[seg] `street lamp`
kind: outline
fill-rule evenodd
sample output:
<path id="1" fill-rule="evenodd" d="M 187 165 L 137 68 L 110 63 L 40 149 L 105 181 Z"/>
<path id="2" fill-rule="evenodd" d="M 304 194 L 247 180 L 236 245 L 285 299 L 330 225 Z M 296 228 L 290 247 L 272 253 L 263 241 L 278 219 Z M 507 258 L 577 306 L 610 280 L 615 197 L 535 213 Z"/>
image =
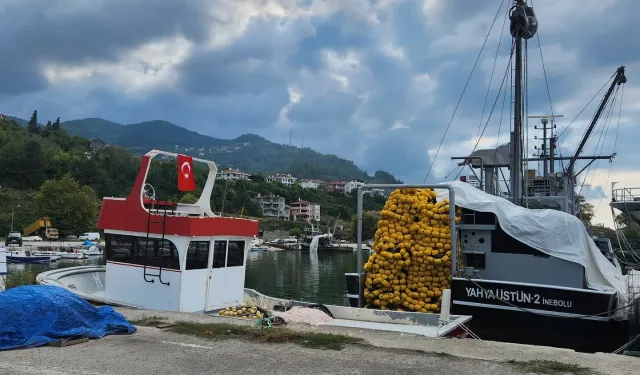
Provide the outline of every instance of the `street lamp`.
<path id="1" fill-rule="evenodd" d="M 14 217 L 14 213 L 16 208 L 20 208 L 22 206 L 19 205 L 15 206 L 12 210 L 11 222 L 11 226 L 10 231 L 13 231 L 13 225 Z"/>

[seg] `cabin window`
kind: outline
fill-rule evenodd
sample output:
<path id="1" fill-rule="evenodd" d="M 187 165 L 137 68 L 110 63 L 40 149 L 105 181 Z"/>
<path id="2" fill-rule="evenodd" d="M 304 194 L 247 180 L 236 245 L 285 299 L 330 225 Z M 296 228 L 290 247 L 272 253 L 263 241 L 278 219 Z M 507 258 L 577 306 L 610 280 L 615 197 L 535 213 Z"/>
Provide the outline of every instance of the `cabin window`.
<path id="1" fill-rule="evenodd" d="M 244 262 L 245 241 L 229 241 L 228 246 L 228 250 L 227 267 L 243 266 Z"/>
<path id="2" fill-rule="evenodd" d="M 208 241 L 191 241 L 187 250 L 186 266 L 186 270 L 207 269 L 208 265 L 210 242 Z"/>
<path id="3" fill-rule="evenodd" d="M 485 269 L 486 265 L 485 257 L 485 253 L 483 252 L 468 252 L 470 253 L 465 253 L 466 259 L 466 266 L 475 268 L 476 269 Z"/>
<path id="4" fill-rule="evenodd" d="M 212 268 L 223 268 L 225 267 L 227 247 L 227 241 L 215 241 L 214 246 L 213 261 Z"/>
<path id="5" fill-rule="evenodd" d="M 506 233 L 502 229 L 498 224 L 495 231 L 494 229 L 491 233 L 491 239 L 492 247 L 491 251 L 494 253 L 506 253 L 513 254 L 530 255 L 548 258 L 549 255 L 535 249 L 517 240 Z"/>
<path id="6" fill-rule="evenodd" d="M 105 234 L 106 250 L 106 261 L 125 263 L 180 270 L 179 256 L 176 246 L 170 241 L 166 239 L 162 239 L 110 234 Z"/>

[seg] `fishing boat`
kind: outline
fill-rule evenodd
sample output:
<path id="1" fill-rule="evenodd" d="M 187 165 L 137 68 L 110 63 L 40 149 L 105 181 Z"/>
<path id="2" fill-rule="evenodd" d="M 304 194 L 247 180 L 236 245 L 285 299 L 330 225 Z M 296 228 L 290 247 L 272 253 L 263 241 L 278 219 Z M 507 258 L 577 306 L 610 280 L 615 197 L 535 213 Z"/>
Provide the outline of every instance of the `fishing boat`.
<path id="1" fill-rule="evenodd" d="M 0 246 L 0 292 L 4 291 L 5 288 L 6 276 L 8 272 L 7 265 L 6 249 L 2 246 Z"/>
<path id="2" fill-rule="evenodd" d="M 96 227 L 104 231 L 106 247 L 106 266 L 82 266 L 46 271 L 37 276 L 38 284 L 61 286 L 92 302 L 148 309 L 214 314 L 221 309 L 237 305 L 243 302 L 252 303 L 259 301 L 259 306 L 309 306 L 315 303 L 285 300 L 262 295 L 254 290 L 244 288 L 246 260 L 251 242 L 258 232 L 258 222 L 250 219 L 217 216 L 211 211 L 210 203 L 217 170 L 215 162 L 154 150 L 143 156 L 138 174 L 130 194 L 125 198 L 104 198 Z M 330 325 L 415 333 L 431 337 L 457 335 L 470 320 L 471 316 L 428 314 L 388 311 L 382 313 L 370 310 L 343 306 L 323 305 L 333 315 Z M 180 169 L 179 179 L 190 175 L 193 160 L 208 165 L 209 172 L 200 197 L 195 204 L 177 203 L 170 199 L 157 201 L 153 188 L 146 181 L 152 159 L 158 155 L 177 158 Z"/>
<path id="3" fill-rule="evenodd" d="M 251 240 L 250 246 L 250 250 L 253 252 L 259 252 L 268 251 L 270 247 L 263 245 L 264 241 L 256 237 Z"/>
<path id="4" fill-rule="evenodd" d="M 334 242 L 334 233 L 336 232 L 339 216 L 337 217 L 333 230 L 326 233 L 323 233 L 320 229 L 318 224 L 308 219 L 300 245 L 300 251 L 353 251 L 352 247 L 340 245 Z"/>
<path id="5" fill-rule="evenodd" d="M 272 241 L 266 242 L 264 243 L 268 246 L 284 250 L 300 250 L 301 246 L 298 240 L 295 236 L 291 236 L 283 239 L 276 239 Z"/>
<path id="6" fill-rule="evenodd" d="M 90 245 L 82 245 L 75 248 L 74 247 L 74 252 L 78 253 L 82 255 L 86 258 L 95 258 L 102 257 L 104 254 L 102 250 L 97 246 L 94 244 Z"/>
<path id="7" fill-rule="evenodd" d="M 616 155 L 588 156 L 582 154 L 586 143 L 605 108 L 611 105 L 619 87 L 626 82 L 625 67 L 618 68 L 613 75 L 609 86 L 575 153 L 568 157 L 556 157 L 557 136 L 552 122 L 560 115 L 527 116 L 526 95 L 526 41 L 536 35 L 538 23 L 534 10 L 523 0 L 514 0 L 508 11 L 512 41 L 510 61 L 504 76 L 513 71 L 513 124 L 509 143 L 492 149 L 475 150 L 469 155 L 455 156 L 452 160 L 462 160 L 458 167 L 471 167 L 474 179 L 463 177 L 459 180 L 444 185 L 455 198 L 455 205 L 461 209 L 461 222 L 452 230 L 460 244 L 452 255 L 452 312 L 473 316 L 471 329 L 483 339 L 568 348 L 588 352 L 612 352 L 629 341 L 627 309 L 640 302 L 629 299 L 629 281 L 614 264 L 605 257 L 578 217 L 580 207 L 576 191 L 576 178 L 585 170 L 576 169 L 578 161 L 610 160 Z M 540 154 L 535 158 L 526 158 L 525 118 L 540 117 L 542 132 Z M 544 171 L 541 176 L 527 166 L 529 162 L 542 163 Z M 555 171 L 561 160 L 569 160 L 565 169 Z M 382 185 L 366 185 L 362 188 L 388 188 L 394 186 Z M 359 211 L 363 200 L 359 192 Z"/>
<path id="8" fill-rule="evenodd" d="M 610 206 L 620 211 L 636 223 L 640 225 L 640 187 L 632 187 L 630 188 L 623 188 L 613 189 L 612 200 Z"/>
<path id="9" fill-rule="evenodd" d="M 47 255 L 38 255 L 34 254 L 31 250 L 25 250 L 21 251 L 10 251 L 6 253 L 6 259 L 8 263 L 15 263 L 38 264 L 47 264 L 54 260 L 54 261 L 60 258 L 58 257 Z"/>

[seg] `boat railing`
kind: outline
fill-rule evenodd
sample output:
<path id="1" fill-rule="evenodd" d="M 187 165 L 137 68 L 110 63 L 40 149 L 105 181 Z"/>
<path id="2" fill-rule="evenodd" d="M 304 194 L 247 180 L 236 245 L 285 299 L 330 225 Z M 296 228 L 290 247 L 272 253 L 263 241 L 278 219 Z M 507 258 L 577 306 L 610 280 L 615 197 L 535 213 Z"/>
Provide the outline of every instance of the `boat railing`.
<path id="1" fill-rule="evenodd" d="M 614 189 L 612 193 L 612 202 L 640 202 L 640 187 L 635 188 L 624 188 Z"/>

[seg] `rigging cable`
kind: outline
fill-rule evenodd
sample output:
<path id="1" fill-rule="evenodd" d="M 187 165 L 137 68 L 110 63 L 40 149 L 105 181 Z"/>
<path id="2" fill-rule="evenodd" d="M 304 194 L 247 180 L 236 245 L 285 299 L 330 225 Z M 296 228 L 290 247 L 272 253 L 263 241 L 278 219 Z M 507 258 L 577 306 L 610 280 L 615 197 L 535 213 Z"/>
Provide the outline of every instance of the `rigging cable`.
<path id="1" fill-rule="evenodd" d="M 503 98 L 502 107 L 499 121 L 498 134 L 496 140 L 496 145 L 494 153 L 494 159 L 493 157 L 494 164 L 496 164 L 497 152 L 499 145 L 499 141 L 501 132 L 501 128 L 504 114 L 504 109 L 506 101 L 506 91 L 507 93 L 506 87 L 504 91 Z M 511 69 L 511 57 L 507 66 L 507 69 Z M 498 183 L 496 187 L 499 188 L 500 184 Z M 485 178 L 486 180 L 486 176 L 485 174 Z M 486 183 L 485 181 L 485 185 L 486 187 Z M 497 167 L 500 168 L 502 167 Z"/>
<path id="2" fill-rule="evenodd" d="M 591 99 L 585 106 L 575 117 L 560 133 L 558 136 L 558 138 L 564 134 L 564 132 L 568 130 L 569 128 L 577 119 L 587 108 L 591 103 L 600 93 L 609 83 L 614 77 L 615 73 L 609 79 Z"/>
<path id="3" fill-rule="evenodd" d="M 548 80 L 546 71 L 540 39 L 540 34 L 539 29 L 536 35 L 537 41 L 538 43 L 543 72 L 549 103 L 552 119 L 552 125 L 555 121 L 555 117 L 553 107 Z M 563 165 L 561 148 L 558 148 L 560 159 L 561 166 L 564 171 L 564 165 Z M 551 133 L 553 136 L 553 126 L 551 129 Z M 533 8 L 533 3 L 531 0 L 531 5 Z"/>
<path id="4" fill-rule="evenodd" d="M 508 64 L 500 86 L 499 90 L 488 117 L 483 129 L 475 144 L 471 154 L 476 150 L 483 135 L 491 119 L 491 118 L 501 94 L 503 87 L 506 91 L 505 81 L 506 81 L 507 74 L 510 70 L 510 64 Z M 514 39 L 512 46 L 510 55 L 512 55 L 516 44 Z"/>
<path id="5" fill-rule="evenodd" d="M 456 169 L 461 168 L 459 169 L 464 169 L 464 165 L 461 166 L 457 165 L 445 176 L 445 179 L 449 178 L 449 176 L 453 174 L 456 170 Z M 458 177 L 461 172 L 460 170 L 458 173 Z"/>
<path id="6" fill-rule="evenodd" d="M 612 113 L 615 106 L 615 102 L 617 98 L 618 91 L 620 86 L 617 86 L 615 91 L 613 95 L 613 99 L 608 109 L 598 140 L 594 149 L 596 155 L 602 152 L 608 133 L 609 128 L 611 123 Z M 591 189 L 591 185 L 596 172 L 599 161 L 600 160 L 596 160 L 592 175 L 588 185 L 587 191 L 585 195 L 589 193 Z M 586 180 L 589 173 L 593 164 L 592 164 L 587 167 L 584 179 L 579 192 L 578 195 L 580 195 L 585 185 Z M 587 140 L 587 145 L 590 144 L 592 139 Z M 600 151 L 597 150 L 600 145 Z M 602 145 L 600 142 L 602 139 Z"/>
<path id="7" fill-rule="evenodd" d="M 498 41 L 498 45 L 496 51 L 493 64 L 489 83 L 485 97 L 481 117 L 480 122 L 478 128 L 476 137 L 479 136 L 484 118 L 484 115 L 490 91 L 492 84 L 496 65 L 498 58 L 502 39 L 506 25 L 507 15 L 508 17 L 509 12 L 507 11 L 504 18 L 503 25 Z"/>
<path id="8" fill-rule="evenodd" d="M 618 118 L 617 121 L 616 131 L 614 140 L 613 151 L 614 155 L 616 153 L 617 143 L 620 125 L 621 112 L 624 95 L 624 85 L 621 89 Z M 612 160 L 609 166 L 608 174 L 604 186 L 602 195 L 597 206 L 596 207 L 595 211 L 596 213 L 605 195 L 605 192 L 607 188 L 611 174 L 612 168 Z"/>
<path id="9" fill-rule="evenodd" d="M 461 95 L 454 109 L 454 111 L 441 140 L 434 157 L 431 161 L 428 171 L 425 177 L 424 182 L 426 182 L 434 165 L 440 150 L 443 144 L 449 129 L 452 123 L 456 113 L 465 93 L 474 71 L 481 56 L 492 30 L 499 15 L 503 5 L 507 0 L 501 0 L 500 5 L 497 11 L 490 28 L 487 34 L 480 50 L 467 80 L 465 84 Z"/>
<path id="10" fill-rule="evenodd" d="M 537 311 L 522 307 L 516 305 L 510 302 L 496 296 L 495 295 L 492 290 L 488 290 L 469 277 L 464 277 L 464 279 L 470 281 L 478 287 L 488 294 L 494 295 L 495 299 L 507 305 L 522 311 L 536 315 L 547 316 L 570 319 L 587 319 L 596 317 L 600 317 L 605 315 L 609 315 L 614 312 L 620 311 L 626 309 L 630 307 L 634 307 L 640 301 L 640 297 L 635 298 L 626 305 L 610 310 L 595 314 L 578 314 L 571 316 L 556 315 L 554 314 Z"/>

